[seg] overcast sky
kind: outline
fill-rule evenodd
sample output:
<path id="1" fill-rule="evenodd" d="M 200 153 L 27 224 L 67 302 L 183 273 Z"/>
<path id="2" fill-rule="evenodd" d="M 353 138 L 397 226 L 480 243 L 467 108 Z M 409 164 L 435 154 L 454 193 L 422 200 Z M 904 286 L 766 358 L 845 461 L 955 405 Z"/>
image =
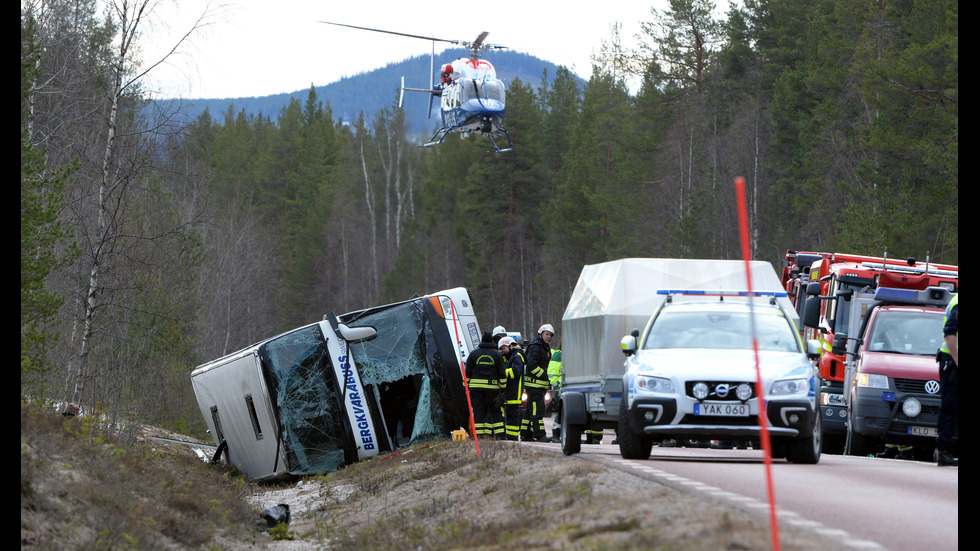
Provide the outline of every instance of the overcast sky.
<path id="1" fill-rule="evenodd" d="M 339 1 L 329 0 L 233 0 L 219 6 L 219 0 L 210 0 L 212 13 L 205 23 L 166 63 L 153 69 L 145 81 L 155 97 L 212 98 L 260 96 L 306 89 L 312 84 L 320 86 L 433 50 L 431 41 L 326 25 L 319 20 L 445 39 L 472 41 L 483 31 L 489 31 L 486 41 L 566 66 L 584 79 L 591 77 L 591 55 L 600 51 L 603 41 L 610 42 L 613 25 L 620 22 L 624 47 L 635 47 L 641 21 L 651 21 L 651 7 L 664 8 L 668 0 L 623 0 L 579 2 L 540 0 L 472 2 L 418 2 L 383 0 Z M 146 28 L 141 41 L 145 61 L 161 59 L 188 30 L 209 4 L 208 0 L 164 0 L 156 7 L 155 24 Z M 454 45 L 436 41 L 436 66 L 443 62 L 438 53 Z M 420 84 L 428 86 L 427 75 L 423 75 Z M 719 9 L 728 7 L 724 0 Z"/>

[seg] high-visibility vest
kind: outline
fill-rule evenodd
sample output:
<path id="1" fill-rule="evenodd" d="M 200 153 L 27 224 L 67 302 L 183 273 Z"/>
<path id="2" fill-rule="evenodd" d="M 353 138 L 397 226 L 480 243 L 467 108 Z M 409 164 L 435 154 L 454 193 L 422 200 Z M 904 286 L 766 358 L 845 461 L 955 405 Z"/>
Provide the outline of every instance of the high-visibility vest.
<path id="1" fill-rule="evenodd" d="M 945 327 L 953 308 L 957 306 L 958 302 L 958 293 L 955 293 L 951 299 L 946 308 L 943 320 L 943 326 Z M 944 334 L 943 342 L 940 348 L 940 352 L 944 353 L 949 354 L 950 352 L 946 343 L 945 342 L 945 336 Z M 958 348 L 958 328 L 956 333 L 957 343 Z"/>

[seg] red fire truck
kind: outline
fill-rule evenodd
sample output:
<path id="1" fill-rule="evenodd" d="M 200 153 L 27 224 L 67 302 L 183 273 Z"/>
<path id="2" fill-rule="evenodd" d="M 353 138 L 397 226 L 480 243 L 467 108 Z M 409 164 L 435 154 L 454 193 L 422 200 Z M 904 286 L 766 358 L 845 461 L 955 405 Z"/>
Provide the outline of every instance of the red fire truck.
<path id="1" fill-rule="evenodd" d="M 913 257 L 903 261 L 887 258 L 887 249 L 884 257 L 874 257 L 833 253 L 821 258 L 811 266 L 806 291 L 807 297 L 801 318 L 808 338 L 814 338 L 820 341 L 823 349 L 818 364 L 821 381 L 821 402 L 823 449 L 825 453 L 843 453 L 847 435 L 847 409 L 843 394 L 846 364 L 845 355 L 833 353 L 834 333 L 849 333 L 851 323 L 861 323 L 865 312 L 851 317 L 852 297 L 855 293 L 872 292 L 880 286 L 903 289 L 923 290 L 931 286 L 941 287 L 953 292 L 958 292 L 958 266 L 917 261 Z"/>
<path id="2" fill-rule="evenodd" d="M 789 299 L 796 309 L 798 314 L 802 317 L 806 296 L 806 290 L 810 277 L 811 267 L 816 263 L 830 256 L 831 253 L 815 252 L 807 252 L 788 250 L 782 263 L 781 282 L 787 293 Z M 800 328 L 801 334 L 804 328 Z"/>

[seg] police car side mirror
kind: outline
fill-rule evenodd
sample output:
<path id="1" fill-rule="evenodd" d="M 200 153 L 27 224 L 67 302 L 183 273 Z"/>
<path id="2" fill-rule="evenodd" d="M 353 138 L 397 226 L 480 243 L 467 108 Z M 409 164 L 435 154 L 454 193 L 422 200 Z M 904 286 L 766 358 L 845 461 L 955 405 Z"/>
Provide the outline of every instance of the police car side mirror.
<path id="1" fill-rule="evenodd" d="M 628 356 L 633 355 L 636 351 L 637 344 L 636 343 L 636 336 L 632 335 L 624 336 L 621 341 L 621 345 L 624 355 Z"/>

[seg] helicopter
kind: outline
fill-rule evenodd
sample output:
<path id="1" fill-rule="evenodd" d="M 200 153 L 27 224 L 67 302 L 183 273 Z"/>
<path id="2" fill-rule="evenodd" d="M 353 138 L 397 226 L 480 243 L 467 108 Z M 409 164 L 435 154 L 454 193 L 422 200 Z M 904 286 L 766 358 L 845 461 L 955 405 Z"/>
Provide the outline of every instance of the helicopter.
<path id="1" fill-rule="evenodd" d="M 431 37 L 324 21 L 317 21 L 325 24 L 428 40 L 433 42 L 433 51 L 430 61 L 430 88 L 406 88 L 402 77 L 399 99 L 400 108 L 405 91 L 429 93 L 429 118 L 431 118 L 432 104 L 435 97 L 440 97 L 441 127 L 420 147 L 431 147 L 441 144 L 449 133 L 458 133 L 465 139 L 470 133 L 486 135 L 497 153 L 513 151 L 513 145 L 509 133 L 502 126 L 505 113 L 505 87 L 503 82 L 497 78 L 493 65 L 482 57 L 482 52 L 491 49 L 506 49 L 503 45 L 485 43 L 488 32 L 484 31 L 472 42 Z M 462 46 L 470 52 L 470 58 L 460 58 L 440 66 L 441 82 L 436 86 L 434 82 L 434 56 L 435 42 L 446 42 Z M 500 147 L 494 139 L 506 138 L 506 147 Z"/>

